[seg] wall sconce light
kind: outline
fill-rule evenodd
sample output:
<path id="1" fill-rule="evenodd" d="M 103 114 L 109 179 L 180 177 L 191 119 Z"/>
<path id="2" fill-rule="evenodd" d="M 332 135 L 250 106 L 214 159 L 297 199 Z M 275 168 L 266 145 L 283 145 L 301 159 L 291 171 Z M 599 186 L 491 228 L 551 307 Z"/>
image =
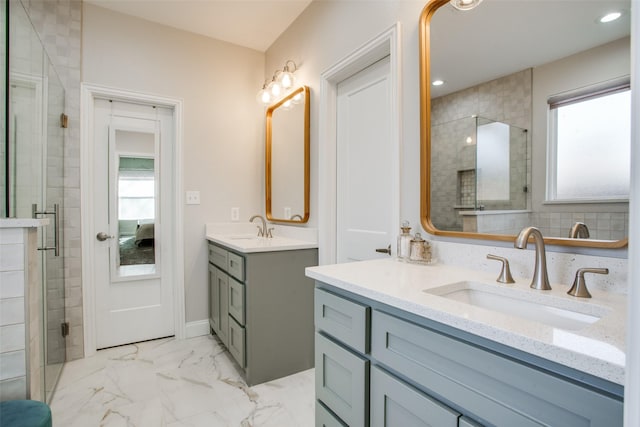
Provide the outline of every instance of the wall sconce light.
<path id="1" fill-rule="evenodd" d="M 270 82 L 265 81 L 262 88 L 258 93 L 256 97 L 257 101 L 265 106 L 267 106 L 284 96 L 295 86 L 295 78 L 294 73 L 297 69 L 295 62 L 291 60 L 287 60 L 283 68 L 275 71 Z"/>
<path id="2" fill-rule="evenodd" d="M 450 3 L 453 7 L 459 10 L 463 11 L 467 11 L 473 9 L 479 5 L 482 1 L 483 0 L 451 0 Z"/>

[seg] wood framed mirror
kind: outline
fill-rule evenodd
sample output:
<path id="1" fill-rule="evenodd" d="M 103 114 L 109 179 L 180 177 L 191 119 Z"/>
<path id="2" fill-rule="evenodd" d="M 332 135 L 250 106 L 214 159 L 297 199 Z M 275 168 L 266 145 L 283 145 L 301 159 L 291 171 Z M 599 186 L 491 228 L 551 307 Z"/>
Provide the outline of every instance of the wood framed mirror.
<path id="1" fill-rule="evenodd" d="M 309 87 L 303 86 L 294 90 L 287 96 L 267 109 L 266 114 L 266 215 L 268 220 L 272 222 L 289 223 L 306 223 L 309 218 L 310 168 L 310 137 L 309 130 L 310 110 Z"/>
<path id="2" fill-rule="evenodd" d="M 536 226 L 543 232 L 546 244 L 620 249 L 628 243 L 628 188 L 610 195 L 566 198 L 556 196 L 557 183 L 565 172 L 561 157 L 560 143 L 555 143 L 554 112 L 556 100 L 571 102 L 584 99 L 595 93 L 619 90 L 629 95 L 630 53 L 630 0 L 597 0 L 579 3 L 568 0 L 545 2 L 530 0 L 485 0 L 472 10 L 462 11 L 455 9 L 448 0 L 432 0 L 424 8 L 419 21 L 421 132 L 421 221 L 423 228 L 431 234 L 452 237 L 509 241 L 525 226 Z M 582 154 L 603 164 L 603 153 L 610 151 L 608 144 L 589 152 L 589 144 L 585 143 L 574 151 L 576 159 Z M 622 13 L 621 18 L 607 24 L 599 22 L 601 15 L 616 10 Z M 589 237 L 579 233 L 569 237 L 575 225 L 580 223 L 588 227 Z M 506 135 L 503 142 L 486 143 L 486 133 Z M 631 157 L 623 149 L 620 156 L 622 163 Z M 432 84 L 436 78 L 445 82 L 440 87 Z M 584 164 L 582 168 L 591 174 L 593 166 Z M 608 119 L 603 119 L 606 125 L 618 128 Z M 508 150 L 496 156 L 498 146 Z M 492 155 L 482 154 L 488 145 Z"/>

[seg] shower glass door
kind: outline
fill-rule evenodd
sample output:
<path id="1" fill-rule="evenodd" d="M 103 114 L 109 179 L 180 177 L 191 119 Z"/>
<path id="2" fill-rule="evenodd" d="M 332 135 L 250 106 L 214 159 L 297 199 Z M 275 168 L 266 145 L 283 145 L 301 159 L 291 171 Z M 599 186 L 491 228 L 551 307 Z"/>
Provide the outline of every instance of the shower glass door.
<path id="1" fill-rule="evenodd" d="M 30 377 L 39 379 L 29 391 L 30 398 L 49 402 L 65 360 L 66 350 L 64 334 L 66 330 L 65 317 L 64 255 L 62 230 L 64 201 L 64 130 L 61 126 L 65 93 L 61 82 L 21 2 L 16 0 L 9 0 L 9 53 L 7 135 L 5 150 L 7 172 L 5 186 L 8 195 L 5 209 L 9 217 L 20 218 L 49 218 L 49 225 L 38 228 L 39 264 L 42 288 L 41 325 L 42 335 L 36 354 L 29 355 L 40 360 L 39 372 L 29 372 Z"/>

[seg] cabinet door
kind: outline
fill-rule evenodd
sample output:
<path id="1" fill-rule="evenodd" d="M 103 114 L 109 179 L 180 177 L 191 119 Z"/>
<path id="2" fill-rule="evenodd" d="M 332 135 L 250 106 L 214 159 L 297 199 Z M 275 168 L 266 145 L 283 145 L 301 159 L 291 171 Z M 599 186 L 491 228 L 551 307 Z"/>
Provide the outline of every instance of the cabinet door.
<path id="1" fill-rule="evenodd" d="M 231 354 L 243 369 L 245 366 L 245 328 L 239 325 L 232 317 L 228 317 L 228 338 L 229 338 L 227 346 Z"/>
<path id="2" fill-rule="evenodd" d="M 461 427 L 483 427 L 482 425 L 470 419 L 463 416 L 459 419 L 459 423 L 458 426 Z"/>
<path id="3" fill-rule="evenodd" d="M 315 413 L 315 427 L 347 427 L 342 421 L 333 414 L 320 402 L 316 400 Z"/>
<path id="4" fill-rule="evenodd" d="M 459 414 L 441 403 L 413 388 L 377 367 L 371 367 L 371 391 L 370 396 L 371 418 L 371 427 L 402 427 L 406 426 L 421 427 L 457 427 Z"/>
<path id="5" fill-rule="evenodd" d="M 350 427 L 368 426 L 369 412 L 368 386 L 369 382 L 369 367 L 370 361 L 352 352 L 316 332 L 315 351 L 315 369 L 316 379 L 315 383 L 316 397 Z"/>
<path id="6" fill-rule="evenodd" d="M 244 306 L 245 292 L 245 288 L 243 284 L 238 282 L 234 278 L 229 278 L 228 310 L 230 315 L 233 316 L 238 323 L 243 326 L 245 325 L 245 313 Z"/>
<path id="7" fill-rule="evenodd" d="M 227 274 L 219 270 L 218 269 L 217 278 L 219 293 L 218 301 L 219 301 L 220 324 L 220 328 L 217 334 L 223 343 L 228 346 L 228 335 L 229 321 L 228 302 L 229 282 L 229 278 Z"/>
<path id="8" fill-rule="evenodd" d="M 208 265 L 208 277 L 209 299 L 209 323 L 215 334 L 219 334 L 220 322 L 219 297 L 219 286 L 217 278 L 217 274 L 218 270 L 210 263 Z"/>

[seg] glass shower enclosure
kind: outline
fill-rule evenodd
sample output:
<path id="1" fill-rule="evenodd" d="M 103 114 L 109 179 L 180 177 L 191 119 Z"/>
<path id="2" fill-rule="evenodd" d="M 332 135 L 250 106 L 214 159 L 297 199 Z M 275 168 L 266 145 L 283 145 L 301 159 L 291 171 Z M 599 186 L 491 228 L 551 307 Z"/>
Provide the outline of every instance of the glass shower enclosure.
<path id="1" fill-rule="evenodd" d="M 528 162 L 528 130 L 502 122 L 489 119 L 475 115 L 432 126 L 431 134 L 432 142 L 431 156 L 431 219 L 437 229 L 453 231 L 463 231 L 462 212 L 492 211 L 497 212 L 523 210 L 527 208 L 528 178 L 527 166 Z"/>
<path id="2" fill-rule="evenodd" d="M 40 384 L 41 390 L 31 392 L 32 395 L 39 395 L 49 402 L 66 358 L 65 337 L 68 327 L 65 321 L 65 294 L 63 234 L 64 186 L 65 118 L 64 114 L 65 90 L 21 1 L 11 0 L 1 2 L 6 17 L 3 36 L 8 39 L 8 52 L 4 51 L 4 94 L 3 119 L 5 123 L 1 148 L 2 172 L 1 188 L 3 216 L 14 218 L 49 218 L 49 225 L 40 228 L 38 237 L 39 267 L 42 283 L 43 348 Z"/>

